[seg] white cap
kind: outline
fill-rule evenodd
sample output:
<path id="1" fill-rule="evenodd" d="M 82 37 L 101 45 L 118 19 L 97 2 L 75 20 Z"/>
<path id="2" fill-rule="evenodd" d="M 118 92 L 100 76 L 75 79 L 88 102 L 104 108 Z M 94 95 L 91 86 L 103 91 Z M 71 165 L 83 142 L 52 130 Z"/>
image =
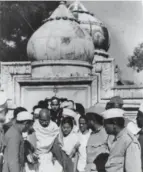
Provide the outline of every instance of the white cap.
<path id="1" fill-rule="evenodd" d="M 21 111 L 23 112 L 18 113 L 16 120 L 19 121 L 32 120 L 33 120 L 33 115 L 30 113 L 26 111 Z"/>
<path id="2" fill-rule="evenodd" d="M 119 117 L 124 118 L 124 112 L 125 114 L 124 110 L 117 108 L 111 108 L 113 109 L 109 109 L 103 112 L 102 114 L 104 119 L 117 118 Z"/>
<path id="3" fill-rule="evenodd" d="M 143 114 L 143 103 L 141 103 L 139 108 L 139 112 L 140 110 Z"/>
<path id="4" fill-rule="evenodd" d="M 75 118 L 77 115 L 77 113 L 72 110 L 67 108 L 63 108 L 63 110 L 62 115 L 65 116 L 69 116 Z"/>
<path id="5" fill-rule="evenodd" d="M 5 92 L 1 91 L 0 92 L 0 111 L 4 110 L 7 106 L 7 100 L 8 100 L 5 94 Z"/>
<path id="6" fill-rule="evenodd" d="M 65 102 L 61 103 L 60 107 L 63 108 L 74 109 L 74 104 L 70 101 L 63 101 Z"/>

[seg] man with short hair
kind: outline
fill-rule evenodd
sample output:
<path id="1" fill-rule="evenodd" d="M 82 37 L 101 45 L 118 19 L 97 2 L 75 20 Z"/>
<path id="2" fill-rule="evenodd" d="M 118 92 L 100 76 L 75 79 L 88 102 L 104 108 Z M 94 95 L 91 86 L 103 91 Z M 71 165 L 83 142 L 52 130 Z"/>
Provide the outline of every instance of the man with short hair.
<path id="1" fill-rule="evenodd" d="M 88 126 L 88 121 L 86 116 L 84 115 L 85 116 L 81 116 L 79 119 L 79 128 L 80 130 L 78 134 L 79 141 L 80 145 L 78 149 L 78 161 L 77 166 L 78 172 L 85 172 L 86 168 L 86 164 L 87 156 L 86 149 L 87 143 L 91 133 L 91 131 Z"/>
<path id="2" fill-rule="evenodd" d="M 4 128 L 4 133 L 6 133 L 10 127 L 14 124 L 15 124 L 16 120 L 17 114 L 23 111 L 28 111 L 23 107 L 18 107 L 14 109 L 13 113 L 13 117 L 10 122 L 9 122 L 5 124 L 4 123 L 3 130 Z"/>
<path id="3" fill-rule="evenodd" d="M 56 97 L 52 97 L 51 100 L 51 109 L 56 112 L 59 110 L 60 106 L 60 100 Z"/>
<path id="4" fill-rule="evenodd" d="M 60 100 L 56 97 L 52 97 L 51 100 L 51 111 L 50 109 L 51 113 L 50 112 L 51 116 L 51 120 L 57 124 L 59 127 L 61 120 L 61 113 L 62 111 L 60 107 Z"/>
<path id="5" fill-rule="evenodd" d="M 112 109 L 109 109 L 102 113 L 104 120 L 104 126 L 107 133 L 115 136 L 115 139 L 114 139 L 110 148 L 108 160 L 105 167 L 105 171 L 108 172 L 141 172 L 141 149 L 139 143 L 134 135 L 129 132 L 124 126 L 124 121 L 125 123 L 124 117 L 124 113 L 125 113 L 122 109 L 116 108 Z"/>
<path id="6" fill-rule="evenodd" d="M 100 165 L 103 162 L 104 155 L 107 154 L 108 154 L 108 150 L 107 143 L 108 136 L 103 126 L 103 118 L 101 114 L 101 112 L 105 111 L 102 109 L 101 109 L 102 111 L 97 112 L 89 110 L 86 114 L 88 121 L 90 129 L 91 127 L 92 132 L 87 143 L 87 163 L 86 172 L 97 172 L 99 169 L 100 168 L 100 170 L 104 170 L 104 163 L 101 165 Z M 97 164 L 96 162 L 98 162 L 96 160 L 100 155 L 100 159 Z"/>
<path id="7" fill-rule="evenodd" d="M 5 142 L 4 159 L 3 172 L 22 172 L 24 167 L 24 143 L 22 135 L 22 132 L 27 132 L 29 129 L 31 125 L 31 123 L 33 119 L 33 116 L 28 112 L 24 111 L 17 114 L 16 122 L 11 128 L 11 129 L 6 132 L 5 137 Z"/>
<path id="8" fill-rule="evenodd" d="M 123 109 L 123 105 L 124 105 L 123 99 L 119 96 L 115 96 L 110 99 L 110 100 L 106 105 L 106 111 L 107 109 L 118 108 L 119 109 Z M 135 135 L 137 135 L 138 131 L 139 133 L 139 128 L 137 126 L 136 122 L 132 120 L 131 120 L 127 117 L 124 118 L 125 122 L 124 121 L 125 125 L 129 131 Z"/>

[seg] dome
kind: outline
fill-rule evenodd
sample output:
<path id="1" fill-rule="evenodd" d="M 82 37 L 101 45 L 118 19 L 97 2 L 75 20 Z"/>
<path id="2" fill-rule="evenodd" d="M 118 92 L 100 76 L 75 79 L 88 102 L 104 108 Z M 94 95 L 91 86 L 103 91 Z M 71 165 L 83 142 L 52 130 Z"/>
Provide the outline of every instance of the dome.
<path id="1" fill-rule="evenodd" d="M 92 36 L 95 49 L 100 50 L 108 51 L 110 44 L 109 34 L 107 29 L 101 21 L 97 19 L 94 15 L 87 10 L 81 2 L 77 1 L 76 1 L 69 6 L 69 10 L 73 13 L 74 17 L 80 22 L 81 27 L 90 33 L 91 37 Z"/>
<path id="2" fill-rule="evenodd" d="M 92 39 L 90 35 L 88 34 L 83 30 L 78 22 L 67 8 L 63 2 L 58 6 L 58 7 L 52 14 L 45 22 L 31 37 L 28 43 L 27 48 L 27 53 L 30 60 L 77 60 L 86 61 L 91 63 L 93 59 L 94 55 L 94 47 Z"/>

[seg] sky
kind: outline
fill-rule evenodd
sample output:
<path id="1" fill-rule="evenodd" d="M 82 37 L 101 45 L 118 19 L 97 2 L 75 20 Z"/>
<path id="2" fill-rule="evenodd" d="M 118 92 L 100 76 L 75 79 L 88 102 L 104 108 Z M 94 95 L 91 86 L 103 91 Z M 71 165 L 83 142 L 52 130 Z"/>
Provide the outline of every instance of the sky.
<path id="1" fill-rule="evenodd" d="M 128 59 L 129 56 L 132 55 L 134 49 L 139 43 L 143 42 L 143 6 L 142 1 L 81 1 L 84 5 L 89 11 L 94 13 L 94 15 L 104 23 L 107 27 L 111 37 L 111 43 L 109 51 L 110 57 L 115 58 L 116 65 L 117 63 L 122 71 L 122 75 L 123 79 L 127 79 L 132 80 L 133 78 L 133 71 L 132 69 L 127 67 Z"/>

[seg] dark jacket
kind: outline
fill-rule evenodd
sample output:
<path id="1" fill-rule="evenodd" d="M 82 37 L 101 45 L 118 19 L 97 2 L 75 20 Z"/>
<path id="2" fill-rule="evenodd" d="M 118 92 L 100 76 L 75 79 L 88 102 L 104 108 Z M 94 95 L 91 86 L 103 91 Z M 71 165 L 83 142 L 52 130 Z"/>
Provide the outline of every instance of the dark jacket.
<path id="1" fill-rule="evenodd" d="M 5 124 L 4 123 L 3 129 L 5 134 L 12 126 L 13 124 L 13 122 L 11 121 L 9 122 Z"/>
<path id="2" fill-rule="evenodd" d="M 51 109 L 50 111 L 51 113 L 51 120 L 57 124 L 59 126 L 60 126 L 62 118 L 62 109 L 60 109 L 56 112 Z"/>
<path id="3" fill-rule="evenodd" d="M 54 142 L 52 149 L 53 150 L 51 150 L 55 158 L 56 158 L 63 168 L 63 171 L 66 172 L 73 172 L 74 170 L 74 165 L 71 158 L 69 158 L 69 157 L 61 148 L 60 144 L 58 140 L 58 137 L 57 137 Z"/>
<path id="4" fill-rule="evenodd" d="M 5 135 L 5 142 L 4 159 L 3 172 L 22 172 L 24 168 L 24 142 L 22 137 L 22 133 L 21 133 L 16 125 L 14 125 L 10 128 L 11 129 L 7 131 Z"/>

